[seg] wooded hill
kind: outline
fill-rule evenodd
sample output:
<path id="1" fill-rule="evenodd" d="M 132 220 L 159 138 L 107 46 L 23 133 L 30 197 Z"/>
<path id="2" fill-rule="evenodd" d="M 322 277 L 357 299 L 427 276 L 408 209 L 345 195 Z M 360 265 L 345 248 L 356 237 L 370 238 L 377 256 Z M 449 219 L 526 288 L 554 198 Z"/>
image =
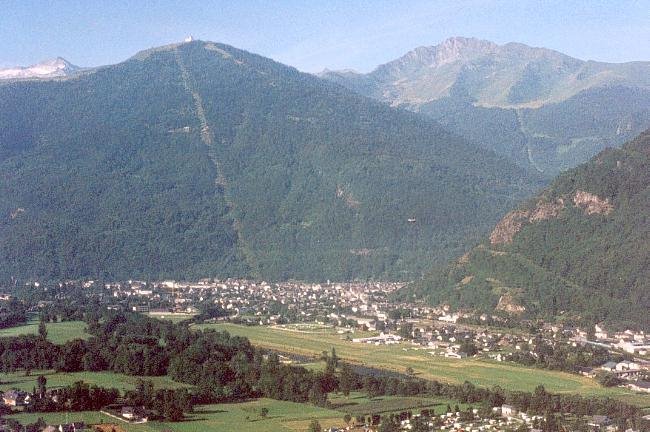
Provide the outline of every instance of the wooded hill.
<path id="1" fill-rule="evenodd" d="M 511 162 L 450 133 L 423 116 L 391 108 L 357 95 L 339 86 L 256 55 L 220 44 L 197 41 L 147 50 L 122 63 L 56 81 L 3 83 L 0 91 L 0 277 L 76 278 L 80 277 L 131 278 L 183 278 L 247 276 L 275 279 L 347 279 L 373 277 L 406 280 L 417 277 L 433 263 L 442 263 L 480 239 L 501 216 L 523 198 L 531 195 L 540 183 Z"/>
<path id="2" fill-rule="evenodd" d="M 497 309 L 516 314 L 586 320 L 593 323 L 602 321 L 620 326 L 650 329 L 650 281 L 650 129 L 620 149 L 605 150 L 588 162 L 559 176 L 548 188 L 503 218 L 484 241 L 447 267 L 439 267 L 422 280 L 400 295 L 421 295 L 433 303 L 450 303 L 455 306 L 490 311 Z"/>

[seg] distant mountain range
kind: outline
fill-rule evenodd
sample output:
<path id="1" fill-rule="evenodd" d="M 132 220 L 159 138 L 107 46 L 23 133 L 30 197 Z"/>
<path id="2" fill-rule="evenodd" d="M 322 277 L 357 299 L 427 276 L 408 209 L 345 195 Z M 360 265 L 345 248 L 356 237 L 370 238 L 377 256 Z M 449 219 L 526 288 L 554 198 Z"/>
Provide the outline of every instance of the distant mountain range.
<path id="1" fill-rule="evenodd" d="M 74 74 L 82 69 L 70 63 L 63 58 L 57 57 L 57 58 L 49 60 L 27 67 L 17 67 L 0 69 L 0 80 L 21 79 L 45 79 L 63 77 L 69 76 Z"/>
<path id="2" fill-rule="evenodd" d="M 559 176 L 549 187 L 504 217 L 485 240 L 450 265 L 436 268 L 423 280 L 400 294 L 410 298 L 414 295 L 423 297 L 434 303 L 449 303 L 457 307 L 490 311 L 499 310 L 516 315 L 554 317 L 561 319 L 596 323 L 602 321 L 620 327 L 639 327 L 650 330 L 650 201 L 650 129 L 621 148 L 605 150 L 588 162 Z"/>
<path id="3" fill-rule="evenodd" d="M 272 279 L 349 279 L 369 277 L 406 280 L 417 277 L 433 263 L 441 264 L 478 241 L 504 213 L 541 186 L 540 180 L 507 159 L 472 144 L 423 116 L 392 108 L 263 57 L 217 43 L 196 41 L 143 51 L 128 61 L 59 80 L 8 80 L 0 86 L 0 279 L 33 277 L 54 279 L 83 277 L 128 278 L 183 278 L 245 276 Z"/>
<path id="4" fill-rule="evenodd" d="M 398 59 L 378 67 L 370 73 L 361 74 L 350 71 L 324 71 L 319 76 L 386 103 L 429 115 L 453 131 L 484 147 L 509 157 L 523 166 L 543 172 L 549 177 L 585 161 L 605 147 L 618 146 L 650 126 L 650 62 L 634 62 L 618 64 L 579 60 L 548 49 L 531 47 L 516 43 L 500 45 L 478 39 L 455 37 L 434 46 L 417 48 Z"/>

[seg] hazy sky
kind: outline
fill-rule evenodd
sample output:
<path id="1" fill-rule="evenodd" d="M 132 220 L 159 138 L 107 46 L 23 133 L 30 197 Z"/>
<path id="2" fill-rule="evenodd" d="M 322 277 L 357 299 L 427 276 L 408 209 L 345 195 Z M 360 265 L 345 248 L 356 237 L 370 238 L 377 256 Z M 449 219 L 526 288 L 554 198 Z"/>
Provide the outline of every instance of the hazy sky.
<path id="1" fill-rule="evenodd" d="M 365 72 L 418 46 L 436 44 L 450 36 L 471 36 L 502 43 L 513 41 L 555 49 L 577 58 L 616 62 L 650 59 L 650 0 L 632 1 L 511 0 L 455 1 L 341 0 L 229 1 L 189 0 L 182 1 L 108 0 L 0 0 L 0 67 L 32 64 L 58 55 L 80 66 L 94 66 L 122 61 L 140 50 L 181 40 L 190 34 L 199 39 L 222 42 L 260 54 L 309 72 L 319 71 L 326 67 L 332 69 L 351 68 Z"/>

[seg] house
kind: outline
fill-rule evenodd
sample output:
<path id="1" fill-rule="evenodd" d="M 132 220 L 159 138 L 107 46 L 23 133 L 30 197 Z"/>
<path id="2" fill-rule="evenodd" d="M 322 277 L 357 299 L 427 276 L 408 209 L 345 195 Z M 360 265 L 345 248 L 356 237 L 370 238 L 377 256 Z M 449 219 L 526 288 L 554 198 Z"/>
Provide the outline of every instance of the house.
<path id="1" fill-rule="evenodd" d="M 144 407 L 123 406 L 120 413 L 121 417 L 127 420 L 132 423 L 144 423 L 148 421 L 148 418 L 144 414 Z"/>
<path id="2" fill-rule="evenodd" d="M 650 382 L 646 381 L 635 381 L 637 382 L 632 382 L 627 385 L 631 390 L 639 392 L 650 393 Z"/>
<path id="3" fill-rule="evenodd" d="M 608 334 L 606 330 L 600 326 L 599 325 L 595 325 L 595 333 L 594 335 L 596 339 L 600 339 L 600 340 L 609 338 L 608 337 Z"/>
<path id="4" fill-rule="evenodd" d="M 467 358 L 467 353 L 463 352 L 446 351 L 444 355 L 446 358 L 450 358 L 461 359 Z"/>
<path id="5" fill-rule="evenodd" d="M 501 415 L 504 417 L 511 417 L 517 414 L 517 409 L 511 405 L 509 405 L 505 404 L 501 406 Z"/>
<path id="6" fill-rule="evenodd" d="M 29 405 L 31 402 L 31 397 L 29 393 L 23 391 L 17 390 L 9 390 L 3 393 L 3 401 L 5 405 L 9 406 L 13 406 L 15 407 Z"/>
<path id="7" fill-rule="evenodd" d="M 131 420 L 135 418 L 136 416 L 135 408 L 130 406 L 123 406 L 121 410 L 121 416 L 127 419 Z"/>
<path id="8" fill-rule="evenodd" d="M 640 365 L 637 363 L 629 361 L 623 361 L 618 363 L 617 362 L 616 369 L 617 371 L 638 370 L 640 369 Z"/>

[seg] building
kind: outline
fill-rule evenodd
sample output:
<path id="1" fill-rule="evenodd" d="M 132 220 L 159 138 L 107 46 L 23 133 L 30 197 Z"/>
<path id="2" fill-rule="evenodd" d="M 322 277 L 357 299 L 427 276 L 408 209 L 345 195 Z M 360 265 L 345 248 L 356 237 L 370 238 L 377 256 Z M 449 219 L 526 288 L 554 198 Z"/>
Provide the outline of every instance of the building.
<path id="1" fill-rule="evenodd" d="M 134 407 L 127 406 L 123 406 L 121 410 L 121 416 L 125 418 L 130 420 L 134 418 L 136 416 Z"/>
<path id="2" fill-rule="evenodd" d="M 30 405 L 31 401 L 31 397 L 29 393 L 23 391 L 17 390 L 9 390 L 3 393 L 3 401 L 5 405 L 14 407 Z"/>
<path id="3" fill-rule="evenodd" d="M 501 415 L 504 417 L 511 417 L 517 414 L 518 412 L 516 408 L 510 405 L 505 404 L 501 406 Z"/>
<path id="4" fill-rule="evenodd" d="M 648 352 L 650 352 L 650 344 L 645 343 L 636 341 L 626 341 L 622 340 L 615 346 L 628 353 L 644 355 Z"/>

